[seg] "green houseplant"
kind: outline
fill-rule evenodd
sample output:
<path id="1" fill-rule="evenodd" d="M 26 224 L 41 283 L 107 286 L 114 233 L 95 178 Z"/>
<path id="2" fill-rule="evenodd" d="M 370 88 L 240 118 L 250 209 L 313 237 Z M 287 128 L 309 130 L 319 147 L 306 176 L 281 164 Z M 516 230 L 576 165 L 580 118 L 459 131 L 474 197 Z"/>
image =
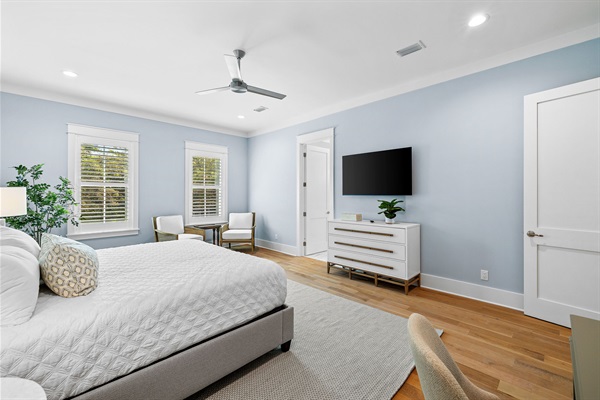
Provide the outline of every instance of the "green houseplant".
<path id="1" fill-rule="evenodd" d="M 382 210 L 377 214 L 384 214 L 386 219 L 385 222 L 390 224 L 394 223 L 394 220 L 398 212 L 404 212 L 405 209 L 396 205 L 404 201 L 401 200 L 394 199 L 390 201 L 382 200 L 378 200 L 380 203 L 378 208 Z"/>
<path id="2" fill-rule="evenodd" d="M 73 195 L 73 189 L 68 179 L 63 177 L 59 177 L 60 183 L 52 188 L 50 184 L 39 182 L 43 172 L 43 164 L 38 164 L 29 168 L 22 165 L 16 166 L 17 175 L 15 180 L 7 182 L 7 187 L 26 187 L 28 205 L 26 215 L 6 218 L 7 225 L 25 232 L 31 236 L 40 244 L 43 233 L 49 232 L 54 228 L 60 227 L 69 221 L 74 225 L 78 225 L 74 212 L 74 208 L 77 204 Z"/>

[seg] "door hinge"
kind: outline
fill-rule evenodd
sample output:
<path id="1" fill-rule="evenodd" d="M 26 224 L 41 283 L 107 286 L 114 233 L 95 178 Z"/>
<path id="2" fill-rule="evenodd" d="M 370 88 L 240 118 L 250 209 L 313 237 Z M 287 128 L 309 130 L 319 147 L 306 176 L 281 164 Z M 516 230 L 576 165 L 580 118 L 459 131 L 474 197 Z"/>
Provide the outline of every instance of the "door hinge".
<path id="1" fill-rule="evenodd" d="M 305 151 L 303 154 L 303 157 L 306 157 L 307 155 L 307 154 Z"/>
<path id="2" fill-rule="evenodd" d="M 306 217 L 307 215 L 307 213 L 305 212 L 303 212 L 303 216 Z"/>
<path id="3" fill-rule="evenodd" d="M 306 246 L 306 241 L 304 241 L 303 244 L 303 246 Z"/>
<path id="4" fill-rule="evenodd" d="M 306 187 L 307 186 L 306 182 L 303 182 L 303 187 Z"/>

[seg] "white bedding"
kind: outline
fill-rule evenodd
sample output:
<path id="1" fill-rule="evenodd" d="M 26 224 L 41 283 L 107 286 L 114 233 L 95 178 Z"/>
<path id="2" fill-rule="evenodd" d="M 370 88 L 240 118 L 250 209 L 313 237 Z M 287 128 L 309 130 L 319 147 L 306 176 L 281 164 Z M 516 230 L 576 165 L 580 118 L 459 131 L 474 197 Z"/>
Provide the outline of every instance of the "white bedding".
<path id="1" fill-rule="evenodd" d="M 240 325 L 284 303 L 286 295 L 286 278 L 284 270 L 273 262 L 224 249 L 197 240 L 183 240 L 98 250 L 100 264 L 98 288 L 88 296 L 75 298 L 62 298 L 45 289 L 41 291 L 33 317 L 27 322 L 16 327 L 1 327 L 0 375 L 26 378 L 38 382 L 45 390 L 49 400 L 73 396 L 137 369 L 233 327 Z"/>

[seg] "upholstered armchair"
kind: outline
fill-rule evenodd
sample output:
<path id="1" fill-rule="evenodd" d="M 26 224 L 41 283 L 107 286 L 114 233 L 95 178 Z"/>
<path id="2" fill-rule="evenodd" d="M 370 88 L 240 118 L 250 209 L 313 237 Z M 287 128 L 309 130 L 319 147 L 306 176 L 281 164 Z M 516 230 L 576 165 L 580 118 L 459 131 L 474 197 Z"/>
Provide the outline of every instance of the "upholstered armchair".
<path id="1" fill-rule="evenodd" d="M 251 251 L 254 252 L 255 248 L 255 212 L 250 212 L 248 213 L 230 213 L 228 223 L 222 226 L 220 232 L 220 245 L 227 244 L 230 248 L 232 243 L 237 244 L 242 243 L 251 244 Z"/>
<path id="2" fill-rule="evenodd" d="M 153 225 L 155 236 L 155 242 L 186 239 L 192 239 L 203 240 L 205 235 L 205 230 L 188 226 L 184 226 L 183 216 L 179 215 L 173 215 L 171 216 L 163 216 L 153 217 Z"/>
<path id="3" fill-rule="evenodd" d="M 461 372 L 430 322 L 422 315 L 413 312 L 408 321 L 409 341 L 425 400 L 469 399 L 484 400 L 499 400 L 499 397 L 476 386 Z"/>

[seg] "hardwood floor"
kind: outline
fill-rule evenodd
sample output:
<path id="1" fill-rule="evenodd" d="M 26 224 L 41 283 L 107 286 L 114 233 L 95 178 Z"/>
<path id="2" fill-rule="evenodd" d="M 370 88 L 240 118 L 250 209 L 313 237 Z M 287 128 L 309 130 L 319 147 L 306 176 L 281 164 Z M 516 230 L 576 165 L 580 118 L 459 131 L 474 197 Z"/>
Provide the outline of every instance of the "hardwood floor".
<path id="1" fill-rule="evenodd" d="M 525 316 L 522 312 L 423 288 L 412 288 L 408 296 L 403 294 L 402 288 L 383 283 L 376 288 L 371 280 L 356 278 L 350 281 L 342 271 L 326 272 L 325 262 L 303 257 L 294 257 L 266 249 L 258 248 L 254 255 L 275 261 L 287 271 L 288 279 L 407 318 L 415 311 L 428 318 L 436 328 L 444 329 L 442 339 L 460 368 L 474 383 L 504 399 L 572 399 L 572 374 L 569 345 L 570 329 Z M 424 399 L 420 383 L 415 369 L 393 399 Z"/>

